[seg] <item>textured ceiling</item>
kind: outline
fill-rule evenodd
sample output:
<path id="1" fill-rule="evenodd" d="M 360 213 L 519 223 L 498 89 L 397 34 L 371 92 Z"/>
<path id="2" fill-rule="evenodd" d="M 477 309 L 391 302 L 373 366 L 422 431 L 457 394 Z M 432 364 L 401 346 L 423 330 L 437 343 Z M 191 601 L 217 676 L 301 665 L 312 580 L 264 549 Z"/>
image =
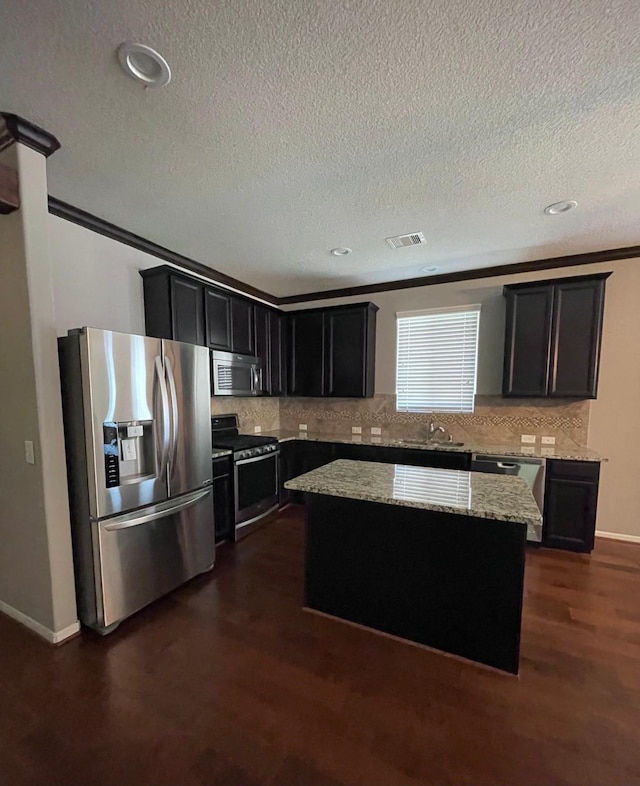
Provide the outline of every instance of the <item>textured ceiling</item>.
<path id="1" fill-rule="evenodd" d="M 423 266 L 437 265 L 439 273 L 640 243 L 640 0 L 227 0 L 0 0 L 0 109 L 22 115 L 58 135 L 63 147 L 48 161 L 50 194 L 279 296 L 420 275 Z M 145 90 L 120 71 L 114 50 L 124 40 L 144 42 L 162 51 L 174 70 L 174 80 L 166 88 Z M 419 230 L 427 235 L 427 246 L 392 251 L 384 237 Z M 565 215 L 546 217 L 542 207 L 562 199 L 577 199 L 580 207 Z M 353 248 L 350 257 L 333 258 L 328 251 L 339 244 Z"/>

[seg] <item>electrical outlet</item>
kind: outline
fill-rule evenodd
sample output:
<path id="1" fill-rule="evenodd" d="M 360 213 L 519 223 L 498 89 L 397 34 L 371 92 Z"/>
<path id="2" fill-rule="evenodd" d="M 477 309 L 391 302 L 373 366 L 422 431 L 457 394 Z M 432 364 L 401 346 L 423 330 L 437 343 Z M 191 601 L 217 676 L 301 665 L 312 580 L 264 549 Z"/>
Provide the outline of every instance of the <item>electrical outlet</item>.
<path id="1" fill-rule="evenodd" d="M 307 431 L 307 424 L 299 424 L 298 428 L 300 432 L 301 431 Z"/>
<path id="2" fill-rule="evenodd" d="M 371 427 L 371 435 L 374 436 L 380 436 L 381 434 L 381 428 L 379 427 Z"/>
<path id="3" fill-rule="evenodd" d="M 353 434 L 352 437 L 352 442 L 355 443 L 361 443 L 362 441 L 362 436 L 358 434 Z"/>
<path id="4" fill-rule="evenodd" d="M 547 436 L 542 436 L 541 439 L 541 443 L 544 445 L 555 445 L 556 439 L 555 437 Z"/>
<path id="5" fill-rule="evenodd" d="M 362 432 L 362 428 L 359 426 L 353 426 L 351 430 L 352 430 L 352 434 L 361 434 Z"/>
<path id="6" fill-rule="evenodd" d="M 35 463 L 34 445 L 33 441 L 24 441 L 25 449 L 25 457 L 26 463 L 34 465 Z"/>
<path id="7" fill-rule="evenodd" d="M 376 444 L 380 444 L 382 440 L 381 441 L 381 437 L 377 436 L 372 436 L 371 439 L 371 443 Z"/>
<path id="8" fill-rule="evenodd" d="M 521 437 L 521 443 L 531 444 L 535 444 L 537 439 L 535 435 L 530 435 L 522 434 Z"/>
<path id="9" fill-rule="evenodd" d="M 555 456 L 555 448 L 553 447 L 544 447 L 546 448 L 541 448 L 541 455 L 546 456 Z"/>
<path id="10" fill-rule="evenodd" d="M 254 433 L 258 434 L 261 433 L 262 429 L 260 425 L 256 426 L 254 426 Z"/>
<path id="11" fill-rule="evenodd" d="M 521 453 L 524 455 L 535 455 L 535 447 L 531 446 L 525 446 L 521 448 Z"/>

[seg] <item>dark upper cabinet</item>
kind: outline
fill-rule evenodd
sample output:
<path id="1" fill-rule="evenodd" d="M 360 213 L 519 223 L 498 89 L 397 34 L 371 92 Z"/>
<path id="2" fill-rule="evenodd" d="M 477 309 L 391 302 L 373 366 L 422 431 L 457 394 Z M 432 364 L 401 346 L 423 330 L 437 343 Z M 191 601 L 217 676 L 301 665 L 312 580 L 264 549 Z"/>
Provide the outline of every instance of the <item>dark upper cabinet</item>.
<path id="1" fill-rule="evenodd" d="M 549 395 L 559 397 L 579 397 L 596 398 L 604 306 L 605 278 L 573 281 L 559 282 L 555 285 L 552 330 L 552 347 L 549 386 Z"/>
<path id="2" fill-rule="evenodd" d="M 376 306 L 370 302 L 351 305 L 294 312 L 287 315 L 288 327 L 287 336 L 288 380 L 288 393 L 293 396 L 342 397 L 368 397 L 374 394 Z"/>
<path id="3" fill-rule="evenodd" d="M 262 369 L 259 380 L 259 393 L 262 395 L 270 395 L 271 391 L 270 344 L 270 313 L 268 309 L 256 305 L 254 308 L 254 345 L 255 355 L 259 358 Z"/>
<path id="4" fill-rule="evenodd" d="M 546 396 L 548 384 L 553 289 L 550 285 L 521 290 L 507 289 L 505 293 L 507 301 L 507 319 L 505 339 L 505 353 L 503 387 L 503 395 L 534 396 Z"/>
<path id="5" fill-rule="evenodd" d="M 322 311 L 311 311 L 307 312 L 295 312 L 287 316 L 288 370 L 288 394 L 295 396 L 322 396 L 324 392 L 324 320 Z"/>
<path id="6" fill-rule="evenodd" d="M 253 303 L 245 299 L 232 296 L 231 299 L 232 347 L 232 351 L 239 354 L 254 355 L 255 351 L 254 318 L 254 307 Z"/>
<path id="7" fill-rule="evenodd" d="M 197 280 L 174 274 L 171 268 L 163 268 L 141 271 L 143 281 L 146 335 L 170 339 L 201 345 L 205 345 L 204 314 L 204 285 Z"/>
<path id="8" fill-rule="evenodd" d="M 503 289 L 507 304 L 503 385 L 503 395 L 509 397 L 561 397 L 596 398 L 603 316 L 606 274 L 602 274 L 507 286 Z"/>
<path id="9" fill-rule="evenodd" d="M 593 462 L 584 462 L 549 460 L 547 466 L 542 544 L 544 546 L 582 552 L 590 552 L 594 544 L 600 464 Z"/>
<path id="10" fill-rule="evenodd" d="M 274 311 L 269 311 L 269 333 L 270 337 L 269 348 L 269 393 L 273 396 L 280 396 L 285 395 L 286 389 L 286 338 L 284 326 L 284 317 Z"/>
<path id="11" fill-rule="evenodd" d="M 231 351 L 232 347 L 231 322 L 231 307 L 230 296 L 222 291 L 209 288 L 204 288 L 205 312 L 205 326 L 206 342 L 209 348 L 226 351 Z"/>
<path id="12" fill-rule="evenodd" d="M 324 316 L 325 336 L 325 384 L 324 395 L 342 397 L 373 397 L 374 389 L 375 357 L 375 322 L 377 307 L 372 304 L 366 304 L 353 307 L 326 311 Z"/>

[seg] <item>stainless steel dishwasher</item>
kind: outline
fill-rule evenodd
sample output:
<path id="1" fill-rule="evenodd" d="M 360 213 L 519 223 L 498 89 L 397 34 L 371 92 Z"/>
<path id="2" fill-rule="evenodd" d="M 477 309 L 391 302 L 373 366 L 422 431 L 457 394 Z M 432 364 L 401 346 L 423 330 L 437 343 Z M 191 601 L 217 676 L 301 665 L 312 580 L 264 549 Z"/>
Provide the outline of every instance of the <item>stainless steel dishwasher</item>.
<path id="1" fill-rule="evenodd" d="M 472 454 L 471 471 L 512 475 L 525 479 L 532 492 L 541 514 L 544 514 L 544 499 L 546 460 L 542 458 L 492 455 L 484 454 Z M 542 537 L 542 526 L 529 525 L 527 529 L 527 541 L 540 544 Z"/>

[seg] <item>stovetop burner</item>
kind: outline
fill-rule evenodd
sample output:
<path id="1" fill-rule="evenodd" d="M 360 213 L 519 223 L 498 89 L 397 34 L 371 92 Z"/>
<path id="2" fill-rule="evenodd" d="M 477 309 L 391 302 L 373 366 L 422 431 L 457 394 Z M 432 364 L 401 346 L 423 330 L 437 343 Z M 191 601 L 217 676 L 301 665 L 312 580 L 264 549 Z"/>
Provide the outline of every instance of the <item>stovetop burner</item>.
<path id="1" fill-rule="evenodd" d="M 212 433 L 212 448 L 232 449 L 235 455 L 242 451 L 252 450 L 252 455 L 258 455 L 263 452 L 270 452 L 274 450 L 278 442 L 276 437 L 257 435 L 243 435 L 238 433 L 238 419 L 236 414 L 212 417 L 211 421 Z"/>

